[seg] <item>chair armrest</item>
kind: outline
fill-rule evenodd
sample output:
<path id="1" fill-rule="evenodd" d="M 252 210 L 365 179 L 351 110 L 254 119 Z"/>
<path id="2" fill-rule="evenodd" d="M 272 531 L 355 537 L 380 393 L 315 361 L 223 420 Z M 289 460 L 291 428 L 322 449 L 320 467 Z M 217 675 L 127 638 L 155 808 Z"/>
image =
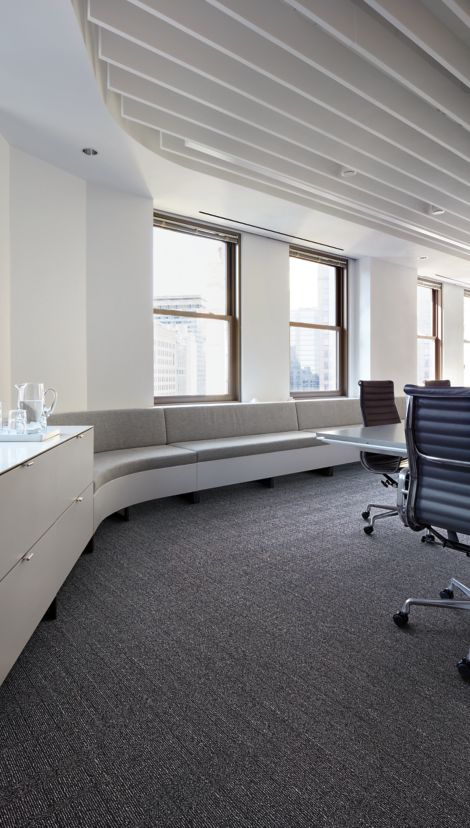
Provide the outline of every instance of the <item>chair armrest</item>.
<path id="1" fill-rule="evenodd" d="M 407 503 L 409 491 L 409 468 L 406 464 L 401 470 L 398 478 L 397 501 L 397 508 L 399 516 L 405 526 L 408 526 L 407 511 Z"/>

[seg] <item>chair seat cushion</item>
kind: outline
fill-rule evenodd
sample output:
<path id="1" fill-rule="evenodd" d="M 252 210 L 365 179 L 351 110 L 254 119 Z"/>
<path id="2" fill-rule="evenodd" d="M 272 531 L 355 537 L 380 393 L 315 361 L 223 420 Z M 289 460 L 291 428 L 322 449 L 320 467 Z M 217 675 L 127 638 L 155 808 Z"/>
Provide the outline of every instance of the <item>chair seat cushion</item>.
<path id="1" fill-rule="evenodd" d="M 94 459 L 94 483 L 95 491 L 105 483 L 120 477 L 142 471 L 187 464 L 196 462 L 197 455 L 192 451 L 173 446 L 161 445 L 118 450 L 96 453 Z"/>
<path id="2" fill-rule="evenodd" d="M 231 437 L 192 441 L 176 444 L 182 448 L 196 452 L 198 461 L 207 461 L 286 450 L 298 449 L 324 445 L 311 433 L 294 431 L 296 432 L 282 432 Z"/>

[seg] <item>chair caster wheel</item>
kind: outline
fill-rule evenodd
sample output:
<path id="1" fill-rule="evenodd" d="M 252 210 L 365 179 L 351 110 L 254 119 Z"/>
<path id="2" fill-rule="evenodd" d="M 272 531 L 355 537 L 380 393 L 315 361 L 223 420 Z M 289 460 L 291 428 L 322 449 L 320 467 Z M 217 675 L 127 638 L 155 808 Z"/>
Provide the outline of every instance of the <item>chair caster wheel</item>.
<path id="1" fill-rule="evenodd" d="M 362 512 L 362 518 L 367 521 L 370 515 L 370 511 L 366 511 Z"/>
<path id="2" fill-rule="evenodd" d="M 401 628 L 405 627 L 408 623 L 409 617 L 408 613 L 400 611 L 393 615 L 393 620 L 396 625 Z"/>
<path id="3" fill-rule="evenodd" d="M 369 525 L 370 526 L 365 526 L 363 530 L 365 534 L 369 535 L 373 533 L 374 529 L 373 526 Z"/>
<path id="4" fill-rule="evenodd" d="M 463 658 L 456 665 L 460 675 L 462 679 L 466 681 L 470 681 L 470 662 L 467 658 Z"/>
<path id="5" fill-rule="evenodd" d="M 444 600 L 450 600 L 454 598 L 454 594 L 453 590 L 446 588 L 440 592 L 440 598 Z"/>

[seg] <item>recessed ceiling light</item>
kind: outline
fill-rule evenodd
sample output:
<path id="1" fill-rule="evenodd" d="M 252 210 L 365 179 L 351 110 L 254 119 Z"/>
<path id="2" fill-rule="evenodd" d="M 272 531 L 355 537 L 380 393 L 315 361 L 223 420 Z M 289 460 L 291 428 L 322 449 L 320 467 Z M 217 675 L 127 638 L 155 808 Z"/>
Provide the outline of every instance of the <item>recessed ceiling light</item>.
<path id="1" fill-rule="evenodd" d="M 95 149 L 91 147 L 86 147 L 82 149 L 82 151 L 83 153 L 88 156 L 96 156 L 98 153 L 99 152 Z"/>
<path id="2" fill-rule="evenodd" d="M 340 170 L 340 176 L 344 178 L 350 178 L 356 175 L 357 171 L 354 169 L 349 167 L 343 166 L 342 166 Z"/>
<path id="3" fill-rule="evenodd" d="M 444 214 L 445 212 L 444 208 L 439 207 L 434 205 L 429 205 L 428 211 L 430 215 L 434 216 L 438 216 Z"/>

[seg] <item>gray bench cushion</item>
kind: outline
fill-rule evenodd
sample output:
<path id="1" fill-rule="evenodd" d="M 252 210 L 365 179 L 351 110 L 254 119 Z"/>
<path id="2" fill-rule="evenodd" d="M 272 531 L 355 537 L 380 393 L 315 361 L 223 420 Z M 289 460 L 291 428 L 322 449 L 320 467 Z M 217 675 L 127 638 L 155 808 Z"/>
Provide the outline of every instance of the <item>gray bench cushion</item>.
<path id="1" fill-rule="evenodd" d="M 179 443 L 183 441 L 202 440 L 279 432 L 298 431 L 298 426 L 295 402 L 267 403 L 166 407 L 165 414 L 168 443 Z"/>
<path id="2" fill-rule="evenodd" d="M 96 455 L 94 461 L 94 477 L 95 491 L 106 482 L 125 475 L 147 470 L 187 464 L 196 462 L 197 453 L 177 447 L 163 445 L 165 446 L 150 446 L 102 452 Z"/>
<path id="3" fill-rule="evenodd" d="M 296 432 L 285 432 L 253 435 L 183 442 L 177 445 L 183 448 L 196 452 L 198 461 L 208 461 L 240 456 L 246 456 L 292 449 L 300 449 L 315 446 L 325 445 L 319 441 L 311 433 L 302 433 Z"/>
<path id="4" fill-rule="evenodd" d="M 164 414 L 162 408 L 149 408 L 147 409 L 124 409 L 92 411 L 70 412 L 55 415 L 49 418 L 49 424 L 66 425 L 94 425 L 94 452 L 100 452 L 155 445 L 159 446 L 167 442 Z"/>

